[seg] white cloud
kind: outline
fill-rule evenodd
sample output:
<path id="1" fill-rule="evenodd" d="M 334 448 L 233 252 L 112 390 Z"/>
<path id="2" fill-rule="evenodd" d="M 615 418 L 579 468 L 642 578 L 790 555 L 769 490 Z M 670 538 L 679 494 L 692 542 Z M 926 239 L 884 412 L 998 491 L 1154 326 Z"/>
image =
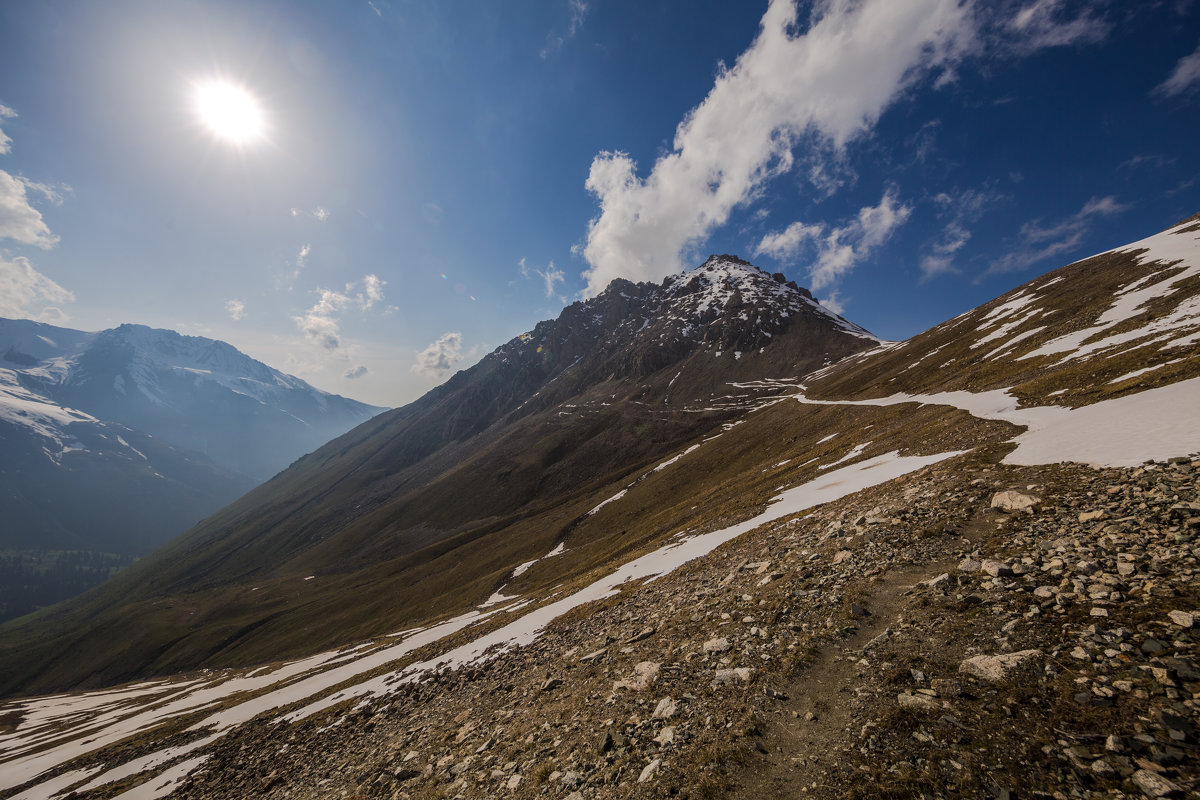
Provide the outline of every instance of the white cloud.
<path id="1" fill-rule="evenodd" d="M 376 303 L 382 301 L 383 297 L 383 287 L 387 283 L 374 274 L 369 274 L 363 277 L 363 291 L 358 297 L 358 301 L 363 310 L 369 309 Z"/>
<path id="2" fill-rule="evenodd" d="M 312 213 L 312 214 L 318 221 L 323 222 L 327 221 L 331 216 L 330 212 L 323 207 L 318 206 Z"/>
<path id="3" fill-rule="evenodd" d="M 5 134 L 3 130 L 0 130 L 0 154 L 8 154 L 11 150 L 12 139 Z M 18 114 L 12 109 L 0 103 L 0 119 L 4 119 L 15 118 Z"/>
<path id="4" fill-rule="evenodd" d="M 352 380 L 359 378 L 365 375 L 369 372 L 368 368 L 364 365 L 360 364 L 346 371 L 343 376 L 344 378 Z"/>
<path id="5" fill-rule="evenodd" d="M 343 292 L 329 289 L 317 289 L 318 301 L 302 314 L 292 318 L 308 340 L 329 353 L 335 353 L 342 349 L 338 316 L 347 309 L 356 306 L 362 311 L 366 311 L 383 299 L 383 287 L 387 283 L 373 274 L 368 274 L 362 279 L 362 291 L 356 291 L 357 283 L 347 283 Z"/>
<path id="6" fill-rule="evenodd" d="M 410 369 L 414 372 L 438 378 L 463 359 L 462 350 L 462 334 L 458 332 L 449 332 L 444 334 L 426 348 L 417 354 L 416 361 Z"/>
<path id="7" fill-rule="evenodd" d="M 1180 59 L 1169 77 L 1155 89 L 1156 93 L 1168 96 L 1175 96 L 1200 86 L 1200 44 L 1194 52 Z"/>
<path id="8" fill-rule="evenodd" d="M 48 187 L 13 176 L 6 171 L 0 170 L 0 239 L 11 239 L 19 243 L 48 249 L 57 243 L 58 237 L 52 234 L 39 211 L 30 204 L 26 191 L 29 186 L 45 194 L 53 191 Z"/>
<path id="9" fill-rule="evenodd" d="M 1008 24 L 1009 31 L 1018 37 L 1016 44 L 1019 49 L 1029 51 L 1050 47 L 1092 44 L 1105 40 L 1112 28 L 1111 24 L 1093 14 L 1093 9 L 1085 7 L 1073 17 L 1064 11 L 1069 4 L 1066 0 L 1037 0 L 1020 9 L 1011 19 Z"/>
<path id="10" fill-rule="evenodd" d="M 1089 233 L 1096 218 L 1116 215 L 1126 210 L 1127 206 L 1120 204 L 1112 195 L 1101 198 L 1092 198 L 1076 213 L 1054 224 L 1046 225 L 1040 219 L 1023 224 L 1019 234 L 1019 243 L 1016 249 L 993 261 L 982 277 L 1026 269 L 1036 263 L 1075 250 Z"/>
<path id="11" fill-rule="evenodd" d="M 970 189 L 954 195 L 944 192 L 938 194 L 932 199 L 940 208 L 939 216 L 947 220 L 941 235 L 929 245 L 929 251 L 919 261 L 922 282 L 941 275 L 960 271 L 954 264 L 955 255 L 971 240 L 972 234 L 968 226 L 978 221 L 990 206 L 1001 199 L 1001 195 L 989 189 L 979 190 Z"/>
<path id="12" fill-rule="evenodd" d="M 899 202 L 896 189 L 888 189 L 878 205 L 863 207 L 855 218 L 841 226 L 831 228 L 823 224 L 792 223 L 783 231 L 766 235 L 755 249 L 755 255 L 769 255 L 781 261 L 794 260 L 808 250 L 815 250 L 815 256 L 809 267 L 809 280 L 814 291 L 831 286 L 865 259 L 889 237 L 895 229 L 907 221 L 912 211 L 911 207 Z"/>
<path id="13" fill-rule="evenodd" d="M 766 234 L 756 249 L 755 255 L 766 254 L 780 260 L 789 260 L 796 257 L 808 242 L 820 237 L 824 231 L 824 226 L 820 224 L 812 225 L 801 222 L 794 222 L 781 232 Z"/>
<path id="14" fill-rule="evenodd" d="M 818 302 L 825 307 L 836 314 L 843 315 L 845 312 L 845 306 L 843 301 L 841 300 L 839 292 L 835 291 L 824 297 L 818 298 Z"/>
<path id="15" fill-rule="evenodd" d="M 311 245 L 308 244 L 303 245 L 298 254 L 296 261 L 297 270 L 303 269 L 306 265 L 307 259 L 311 251 Z"/>
<path id="16" fill-rule="evenodd" d="M 919 265 L 923 281 L 940 275 L 957 271 L 953 263 L 953 257 L 971 239 L 971 233 L 959 221 L 953 221 L 946 226 L 941 237 L 931 245 L 931 252 L 921 258 Z"/>
<path id="17" fill-rule="evenodd" d="M 969 5 L 953 0 L 827 0 L 816 4 L 807 32 L 793 37 L 789 32 L 798 27 L 797 8 L 791 0 L 771 0 L 757 39 L 731 69 L 722 70 L 708 96 L 678 126 L 671 151 L 658 159 L 647 178 L 638 178 L 634 161 L 624 152 L 602 152 L 593 161 L 586 186 L 598 199 L 601 213 L 590 223 L 584 254 L 589 265 L 587 295 L 599 292 L 615 277 L 654 281 L 681 268 L 681 254 L 727 220 L 731 210 L 756 198 L 766 180 L 790 170 L 794 163 L 793 149 L 802 142 L 837 153 L 846 143 L 869 130 L 886 108 L 906 89 L 935 68 L 953 63 L 973 41 L 975 28 Z"/>
<path id="18" fill-rule="evenodd" d="M 245 316 L 245 306 L 244 302 L 238 299 L 230 299 L 225 302 L 225 308 L 230 317 L 235 321 L 241 321 Z"/>
<path id="19" fill-rule="evenodd" d="M 0 256 L 0 317 L 33 319 L 57 324 L 67 321 L 67 316 L 57 305 L 75 301 L 75 295 L 35 269 L 27 258 L 17 257 L 10 261 Z"/>
<path id="20" fill-rule="evenodd" d="M 556 285 L 565 282 L 565 273 L 561 270 L 556 268 L 553 261 L 549 262 L 547 268 L 543 270 L 528 266 L 526 259 L 522 258 L 518 263 L 519 271 L 522 277 L 528 279 L 535 275 L 539 276 L 544 283 L 545 295 L 548 298 L 554 295 Z"/>
<path id="21" fill-rule="evenodd" d="M 568 0 L 568 20 L 566 33 L 559 35 L 552 33 L 547 36 L 546 44 L 539 54 L 542 59 L 546 59 L 560 51 L 566 42 L 575 37 L 582 26 L 589 9 L 589 3 L 584 0 Z"/>

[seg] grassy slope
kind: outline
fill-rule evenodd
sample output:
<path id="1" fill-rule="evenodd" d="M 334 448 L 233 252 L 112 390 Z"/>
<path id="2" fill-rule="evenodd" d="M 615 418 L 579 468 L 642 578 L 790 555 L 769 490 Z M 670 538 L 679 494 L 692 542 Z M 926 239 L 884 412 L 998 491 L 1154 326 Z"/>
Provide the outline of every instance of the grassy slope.
<path id="1" fill-rule="evenodd" d="M 462 610 L 486 599 L 517 564 L 540 556 L 566 535 L 596 544 L 571 568 L 583 571 L 673 529 L 668 521 L 646 528 L 598 526 L 585 513 L 641 473 L 710 433 L 733 412 L 705 410 L 706 401 L 680 409 L 680 394 L 693 399 L 727 389 L 730 378 L 792 373 L 822 365 L 823 357 L 804 356 L 806 329 L 738 360 L 704 351 L 641 382 L 603 381 L 541 413 L 513 414 L 476 433 L 464 412 L 487 383 L 463 375 L 409 407 L 381 415 L 315 452 L 110 582 L 69 603 L 0 627 L 0 693 L 108 684 L 138 675 L 166 673 L 203 666 L 245 664 L 303 654 Z M 713 468 L 712 479 L 733 479 L 738 467 L 729 462 Z M 492 399 L 491 418 L 514 405 Z"/>

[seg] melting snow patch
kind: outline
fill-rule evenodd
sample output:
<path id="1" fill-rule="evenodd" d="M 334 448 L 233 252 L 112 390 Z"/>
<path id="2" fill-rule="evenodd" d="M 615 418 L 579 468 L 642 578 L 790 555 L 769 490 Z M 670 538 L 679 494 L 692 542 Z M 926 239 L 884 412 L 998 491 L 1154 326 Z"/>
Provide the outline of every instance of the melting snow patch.
<path id="1" fill-rule="evenodd" d="M 208 760 L 209 755 L 204 755 L 180 763 L 166 770 L 156 777 L 130 790 L 116 796 L 111 800 L 157 800 L 166 796 L 173 792 L 177 784 Z"/>
<path id="2" fill-rule="evenodd" d="M 825 470 L 846 462 L 851 460 L 861 455 L 872 442 L 870 441 L 855 446 L 840 459 L 827 465 L 819 466 L 818 469 Z"/>
<path id="3" fill-rule="evenodd" d="M 8 800 L 43 800 L 57 794 L 101 769 L 101 765 L 87 768 L 69 771 L 30 788 L 12 797 Z"/>
<path id="4" fill-rule="evenodd" d="M 683 457 L 689 454 L 699 448 L 701 444 L 696 444 L 689 447 L 683 452 L 660 464 L 653 468 L 651 472 L 660 472 L 678 461 Z"/>
<path id="5" fill-rule="evenodd" d="M 533 559 L 533 560 L 520 564 L 513 570 L 512 577 L 515 578 L 523 574 L 536 563 L 540 559 Z"/>
<path id="6" fill-rule="evenodd" d="M 886 406 L 910 402 L 953 406 L 981 418 L 1007 421 L 1027 428 L 1026 432 L 1015 437 L 1018 447 L 1003 460 L 1007 463 L 1030 465 L 1073 461 L 1098 466 L 1135 466 L 1147 460 L 1158 460 L 1200 451 L 1200 377 L 1075 409 L 1044 406 L 1020 408 L 1006 389 L 977 393 L 959 391 L 920 395 L 895 395 L 885 398 L 857 401 L 817 401 L 797 394 L 796 399 L 805 404 Z"/>
<path id="7" fill-rule="evenodd" d="M 623 489 L 613 496 L 605 500 L 589 511 L 587 515 L 591 516 L 595 514 L 608 504 L 619 500 L 625 496 L 628 490 L 627 489 Z"/>
<path id="8" fill-rule="evenodd" d="M 1171 311 L 1129 331 L 1103 336 L 1103 333 L 1140 314 L 1149 302 L 1173 294 L 1183 282 L 1200 276 L 1200 232 L 1182 230 L 1193 223 L 1185 224 L 1112 252 L 1130 253 L 1143 250 L 1136 258 L 1137 264 L 1151 268 L 1151 272 L 1131 282 L 1118 291 L 1112 305 L 1090 327 L 1061 336 L 1020 357 L 1025 359 L 1062 353 L 1059 364 L 1088 356 L 1095 352 L 1136 341 L 1159 332 L 1188 332 L 1200 325 L 1200 298 L 1192 297 L 1183 300 Z M 1087 340 L 1098 336 L 1102 337 L 1085 345 Z"/>

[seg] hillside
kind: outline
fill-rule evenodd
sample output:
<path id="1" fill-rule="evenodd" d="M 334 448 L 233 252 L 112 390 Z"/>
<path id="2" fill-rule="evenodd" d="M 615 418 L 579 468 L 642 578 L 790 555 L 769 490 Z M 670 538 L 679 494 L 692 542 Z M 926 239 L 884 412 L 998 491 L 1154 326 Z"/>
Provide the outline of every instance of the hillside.
<path id="1" fill-rule="evenodd" d="M 1200 363 L 1187 339 L 1197 331 L 1195 271 L 1200 268 L 1200 217 L 1155 237 L 1063 268 L 903 344 L 879 343 L 835 363 L 785 375 L 735 376 L 717 396 L 666 397 L 677 367 L 637 381 L 638 424 L 676 414 L 699 418 L 694 435 L 560 498 L 558 505 L 507 529 L 521 544 L 497 553 L 486 582 L 463 539 L 433 562 L 469 601 L 442 606 L 420 618 L 395 612 L 400 583 L 387 577 L 399 562 L 353 574 L 380 597 L 368 613 L 399 621 L 387 633 L 299 658 L 264 657 L 254 668 L 204 671 L 103 692 L 8 702 L 0 772 L 13 796 L 153 797 L 678 797 L 1183 796 L 1200 788 L 1195 755 L 1199 697 Z M 306 634 L 319 638 L 327 615 L 345 621 L 332 598 L 358 596 L 348 575 L 313 572 L 251 582 L 229 604 L 308 602 Z M 616 423 L 607 379 L 593 402 L 554 405 L 563 420 Z M 402 408 L 333 443 L 345 454 L 376 436 Z M 161 596 L 181 620 L 205 613 L 196 593 L 191 604 Z M 327 448 L 292 469 L 312 468 L 339 463 Z M 719 362 L 715 344 L 697 349 L 699 370 Z M 516 405 L 513 426 L 549 421 Z M 206 547 L 196 531 L 175 546 Z M 1110 356 L 1120 371 L 1098 385 Z M 943 357 L 924 379 L 908 375 Z M 69 652 L 90 656 L 75 638 Z"/>
<path id="2" fill-rule="evenodd" d="M 5 513 L 0 528 L 0 621 L 17 617 L 87 589 L 236 499 L 299 456 L 381 410 L 323 392 L 245 356 L 226 343 L 131 324 L 93 334 L 25 320 L 0 320 L 0 499 Z"/>
<path id="3" fill-rule="evenodd" d="M 747 408 L 765 388 L 747 389 L 744 397 L 713 404 L 713 392 L 731 381 L 808 372 L 879 341 L 814 302 L 806 291 L 730 257 L 714 257 L 693 272 L 657 285 L 616 282 L 597 298 L 567 307 L 558 320 L 538 324 L 411 405 L 381 415 L 320 449 L 79 602 L 2 630 L 0 648 L 6 691 L 102 683 L 200 666 L 254 663 L 281 653 L 300 655 L 356 637 L 378 635 L 433 614 L 470 608 L 495 592 L 515 566 L 544 552 L 567 536 L 588 545 L 587 555 L 571 562 L 577 575 L 670 532 L 678 508 L 633 535 L 588 511 L 644 472 Z M 730 463 L 705 479 L 715 488 L 738 473 Z M 109 647 L 114 636 L 128 643 L 118 652 Z"/>

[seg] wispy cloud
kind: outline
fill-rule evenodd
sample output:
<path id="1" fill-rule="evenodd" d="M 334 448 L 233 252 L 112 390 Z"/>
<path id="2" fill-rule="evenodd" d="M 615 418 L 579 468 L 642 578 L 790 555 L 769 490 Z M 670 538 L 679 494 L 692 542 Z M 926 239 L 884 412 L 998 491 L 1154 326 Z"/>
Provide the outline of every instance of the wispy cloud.
<path id="1" fill-rule="evenodd" d="M 1077 212 L 1066 218 L 1052 223 L 1047 223 L 1040 219 L 1025 223 L 1020 230 L 1017 247 L 1012 251 L 993 261 L 981 278 L 992 275 L 1023 270 L 1053 257 L 1073 252 L 1090 232 L 1095 221 L 1099 218 L 1113 216 L 1126 210 L 1127 206 L 1120 203 L 1112 195 L 1101 198 L 1092 198 Z"/>
<path id="2" fill-rule="evenodd" d="M 426 348 L 417 354 L 416 361 L 410 369 L 414 372 L 438 378 L 463 359 L 462 348 L 462 334 L 458 332 L 447 332 Z"/>
<path id="3" fill-rule="evenodd" d="M 895 189 L 889 189 L 877 205 L 861 208 L 857 216 L 841 226 L 831 227 L 822 223 L 810 224 L 795 222 L 782 231 L 766 235 L 755 248 L 755 255 L 769 255 L 780 261 L 793 261 L 803 254 L 815 251 L 815 256 L 809 268 L 809 279 L 814 292 L 832 286 L 888 239 L 894 231 L 908 219 L 912 211 L 911 206 L 900 202 Z"/>
<path id="4" fill-rule="evenodd" d="M 344 378 L 351 380 L 357 379 L 369 373 L 369 369 L 364 365 L 360 364 L 346 371 L 343 375 Z"/>
<path id="5" fill-rule="evenodd" d="M 301 208 L 295 207 L 290 208 L 289 213 L 293 218 L 297 218 L 305 216 L 311 216 L 321 222 L 325 222 L 330 218 L 331 214 L 325 207 L 318 206 L 310 212 L 307 212 Z"/>
<path id="6" fill-rule="evenodd" d="M 1171 74 L 1163 83 L 1156 87 L 1155 93 L 1167 96 L 1175 96 L 1200 87 L 1200 44 L 1195 51 L 1179 60 Z"/>
<path id="7" fill-rule="evenodd" d="M 74 294 L 36 270 L 26 257 L 17 257 L 9 260 L 0 256 L 0 316 L 12 318 L 28 318 L 58 324 L 67 321 L 68 317 L 59 306 L 76 300 Z"/>
<path id="8" fill-rule="evenodd" d="M 1100 16 L 1092 3 L 1084 3 L 1081 10 L 1078 3 L 1069 3 L 1065 0 L 1038 0 L 1020 8 L 1008 22 L 1009 32 L 1015 36 L 1015 44 L 1019 50 L 1031 51 L 1049 47 L 1072 46 L 1097 43 L 1104 40 L 1112 30 L 1112 25 Z"/>
<path id="9" fill-rule="evenodd" d="M 802 24 L 792 0 L 772 0 L 764 17 L 758 37 L 732 68 L 722 70 L 707 97 L 678 125 L 671 151 L 658 159 L 647 178 L 639 178 L 635 162 L 624 152 L 602 152 L 593 161 L 585 187 L 599 199 L 600 214 L 590 222 L 584 254 L 589 265 L 587 294 L 599 293 L 614 277 L 656 280 L 681 268 L 681 253 L 726 221 L 733 209 L 754 199 L 766 180 L 792 170 L 796 159 L 793 150 L 802 141 L 814 149 L 839 151 L 848 142 L 870 130 L 883 111 L 909 87 L 933 71 L 956 61 L 974 41 L 975 29 L 970 6 L 954 0 L 865 0 L 858 2 L 839 0 L 817 3 L 804 34 L 791 35 Z"/>
<path id="10" fill-rule="evenodd" d="M 357 283 L 347 283 L 343 292 L 327 289 L 317 289 L 318 301 L 302 314 L 292 318 L 308 341 L 329 353 L 335 353 L 342 349 L 339 319 L 341 312 L 353 307 L 366 311 L 383 299 L 382 287 L 387 284 L 372 273 L 362 279 L 360 290 Z"/>
<path id="11" fill-rule="evenodd" d="M 308 257 L 311 252 L 311 244 L 304 244 L 297 255 L 296 262 L 297 271 L 302 270 L 306 265 Z"/>
<path id="12" fill-rule="evenodd" d="M 989 207 L 1001 199 L 1000 195 L 988 189 L 980 190 L 971 189 L 953 194 L 942 192 L 934 197 L 934 201 L 939 207 L 939 217 L 946 221 L 942 233 L 927 246 L 927 251 L 920 260 L 921 281 L 925 281 L 944 274 L 960 272 L 954 262 L 959 251 L 968 243 L 972 236 L 969 226 L 978 221 Z"/>
<path id="13" fill-rule="evenodd" d="M 583 25 L 590 7 L 586 0 L 567 0 L 568 21 L 565 32 L 560 34 L 552 32 L 547 37 L 546 43 L 539 55 L 543 59 L 547 59 L 561 50 L 566 42 L 574 38 Z"/>
<path id="14" fill-rule="evenodd" d="M 226 311 L 232 320 L 239 321 L 245 317 L 245 306 L 244 302 L 238 299 L 230 299 L 225 302 L 225 307 Z"/>
<path id="15" fill-rule="evenodd" d="M 528 279 L 535 275 L 541 278 L 544 284 L 546 298 L 553 297 L 557 285 L 565 282 L 565 272 L 555 267 L 552 259 L 545 270 L 528 266 L 526 258 L 521 258 L 518 264 L 519 270 L 522 277 Z"/>

